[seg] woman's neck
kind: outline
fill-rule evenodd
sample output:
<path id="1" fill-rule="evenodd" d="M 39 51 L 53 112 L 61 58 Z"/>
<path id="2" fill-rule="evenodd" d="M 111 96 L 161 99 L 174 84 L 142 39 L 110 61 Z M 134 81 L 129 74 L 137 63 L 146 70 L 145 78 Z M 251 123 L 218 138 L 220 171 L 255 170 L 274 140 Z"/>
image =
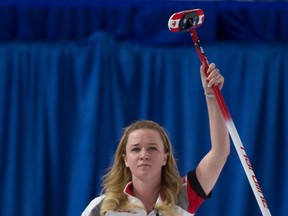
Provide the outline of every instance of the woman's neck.
<path id="1" fill-rule="evenodd" d="M 160 183 L 158 184 L 149 184 L 139 181 L 133 181 L 133 195 L 139 199 L 143 204 L 147 212 L 150 213 L 154 208 L 156 202 L 159 195 L 160 189 Z"/>

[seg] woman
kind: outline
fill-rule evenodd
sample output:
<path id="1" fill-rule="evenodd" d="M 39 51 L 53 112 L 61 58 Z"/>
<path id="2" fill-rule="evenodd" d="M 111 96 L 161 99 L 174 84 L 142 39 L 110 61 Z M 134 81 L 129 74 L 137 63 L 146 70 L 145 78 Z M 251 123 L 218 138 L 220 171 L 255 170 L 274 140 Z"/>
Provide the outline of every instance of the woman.
<path id="1" fill-rule="evenodd" d="M 193 215 L 204 200 L 210 197 L 211 192 L 218 178 L 230 152 L 230 146 L 228 133 L 224 122 L 218 108 L 211 86 L 218 85 L 220 89 L 223 87 L 224 79 L 215 65 L 211 63 L 207 71 L 207 78 L 206 78 L 203 64 L 200 68 L 201 78 L 207 103 L 212 147 L 194 170 L 190 172 L 182 179 L 180 175 L 173 155 L 172 148 L 169 138 L 163 127 L 154 122 L 146 120 L 135 122 L 125 129 L 115 154 L 114 163 L 110 170 L 103 178 L 103 194 L 91 201 L 82 214 L 82 216 L 108 216 L 141 215 L 157 216 Z"/>

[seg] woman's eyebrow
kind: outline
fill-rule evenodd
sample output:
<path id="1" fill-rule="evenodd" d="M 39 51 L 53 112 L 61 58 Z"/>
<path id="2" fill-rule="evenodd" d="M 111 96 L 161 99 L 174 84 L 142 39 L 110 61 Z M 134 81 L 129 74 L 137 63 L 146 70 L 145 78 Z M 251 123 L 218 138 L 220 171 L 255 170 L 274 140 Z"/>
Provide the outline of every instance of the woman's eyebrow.
<path id="1" fill-rule="evenodd" d="M 138 143 L 134 143 L 136 144 L 132 144 L 128 147 L 132 148 L 130 147 L 137 147 L 141 144 Z"/>
<path id="2" fill-rule="evenodd" d="M 128 147 L 132 148 L 130 147 L 138 147 L 141 145 L 138 143 L 134 143 L 136 144 L 132 144 Z M 147 144 L 150 146 L 158 146 L 158 144 L 153 142 Z"/>

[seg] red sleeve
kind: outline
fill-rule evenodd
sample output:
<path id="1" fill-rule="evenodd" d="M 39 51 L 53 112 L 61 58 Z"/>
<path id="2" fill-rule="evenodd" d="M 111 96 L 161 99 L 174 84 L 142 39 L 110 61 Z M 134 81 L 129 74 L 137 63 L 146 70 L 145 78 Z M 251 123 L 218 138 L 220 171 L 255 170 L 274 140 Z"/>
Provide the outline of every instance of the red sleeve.
<path id="1" fill-rule="evenodd" d="M 195 213 L 200 206 L 204 201 L 205 199 L 210 198 L 211 194 L 206 195 L 202 187 L 197 178 L 195 170 L 190 172 L 189 172 L 187 176 L 187 190 L 188 206 L 187 211 L 193 214 Z"/>

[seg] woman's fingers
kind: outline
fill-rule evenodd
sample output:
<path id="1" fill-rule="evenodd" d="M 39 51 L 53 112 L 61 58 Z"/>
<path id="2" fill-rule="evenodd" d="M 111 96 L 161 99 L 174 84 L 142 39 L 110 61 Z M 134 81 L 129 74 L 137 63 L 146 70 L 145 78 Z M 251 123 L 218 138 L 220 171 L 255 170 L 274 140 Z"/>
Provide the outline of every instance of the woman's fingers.
<path id="1" fill-rule="evenodd" d="M 219 70 L 214 63 L 211 63 L 208 68 L 207 71 L 207 87 L 210 88 L 214 85 L 219 85 L 217 86 L 221 89 L 223 86 L 224 82 L 224 78 L 221 74 Z M 203 66 L 202 70 L 204 68 Z"/>

